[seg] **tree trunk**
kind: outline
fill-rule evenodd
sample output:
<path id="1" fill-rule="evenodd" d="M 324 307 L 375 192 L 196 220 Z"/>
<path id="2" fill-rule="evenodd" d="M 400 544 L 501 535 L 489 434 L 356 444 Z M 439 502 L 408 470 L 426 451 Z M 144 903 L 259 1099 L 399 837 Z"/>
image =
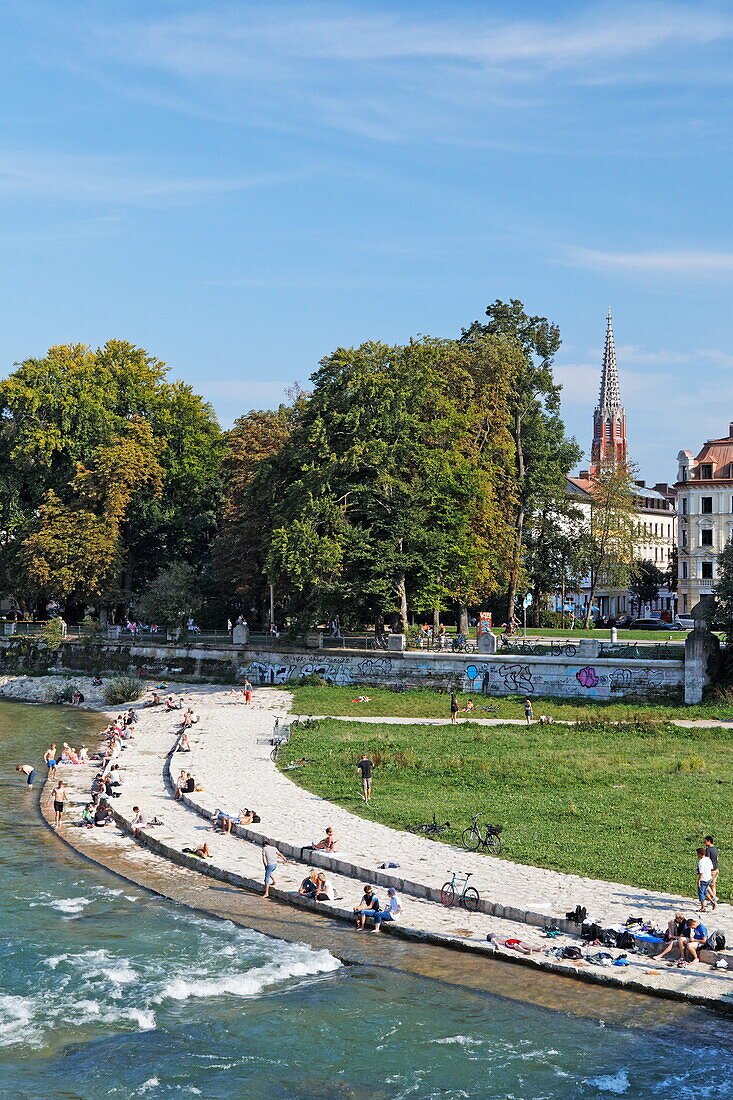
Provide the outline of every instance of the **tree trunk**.
<path id="1" fill-rule="evenodd" d="M 434 635 L 438 634 L 440 627 L 440 611 L 437 607 L 433 611 L 433 631 Z"/>
<path id="2" fill-rule="evenodd" d="M 405 576 L 403 573 L 397 580 L 395 584 L 395 590 L 399 603 L 398 614 L 402 633 L 408 634 L 408 609 Z"/>
<path id="3" fill-rule="evenodd" d="M 517 463 L 517 474 L 519 483 L 520 501 L 515 528 L 515 542 L 507 598 L 507 630 L 511 635 L 513 627 L 514 608 L 521 564 L 521 558 L 525 517 L 525 506 L 522 498 L 524 488 L 523 483 L 525 472 L 523 449 L 521 434 L 522 426 L 522 417 L 516 410 L 514 431 Z"/>
<path id="4" fill-rule="evenodd" d="M 459 621 L 458 629 L 460 633 L 467 637 L 469 628 L 468 615 L 468 607 L 464 604 L 459 604 L 459 613 L 458 617 Z"/>
<path id="5" fill-rule="evenodd" d="M 561 583 L 561 629 L 564 630 L 566 623 L 566 584 L 564 571 L 564 567 Z"/>

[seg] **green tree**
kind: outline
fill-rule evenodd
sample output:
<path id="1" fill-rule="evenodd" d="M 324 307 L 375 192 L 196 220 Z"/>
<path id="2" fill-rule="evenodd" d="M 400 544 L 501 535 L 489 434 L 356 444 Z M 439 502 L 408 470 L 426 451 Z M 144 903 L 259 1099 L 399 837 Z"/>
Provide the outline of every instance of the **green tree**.
<path id="1" fill-rule="evenodd" d="M 0 586 L 28 601 L 50 593 L 48 573 L 44 576 L 44 555 L 50 571 L 64 561 L 63 591 L 110 600 L 123 588 L 129 592 L 142 586 L 161 565 L 178 557 L 199 561 L 212 539 L 218 502 L 221 435 L 211 407 L 181 382 L 168 382 L 166 365 L 128 342 L 111 341 L 95 351 L 81 344 L 52 347 L 44 358 L 24 360 L 0 385 L 0 459 L 4 475 L 0 482 Z M 158 464 L 160 476 L 145 477 L 128 493 L 120 464 L 130 461 L 130 473 L 139 473 L 135 447 L 125 450 L 145 423 L 150 432 L 149 460 Z M 77 583 L 81 565 L 91 550 L 90 586 Z M 115 494 L 128 494 L 125 514 L 113 508 Z M 109 491 L 98 491 L 105 478 L 104 462 L 111 462 Z"/>
<path id="2" fill-rule="evenodd" d="M 717 558 L 717 581 L 714 589 L 715 609 L 715 620 L 722 623 L 725 631 L 727 647 L 724 656 L 725 663 L 730 678 L 731 667 L 731 661 L 728 655 L 733 644 L 733 540 L 729 540 Z"/>
<path id="3" fill-rule="evenodd" d="M 561 344 L 559 328 L 545 318 L 528 315 L 520 301 L 512 298 L 507 304 L 499 299 L 486 308 L 487 322 L 477 321 L 462 333 L 462 340 L 472 339 L 478 333 L 500 337 L 514 344 L 520 353 L 519 368 L 514 377 L 510 397 L 510 423 L 514 446 L 514 462 L 517 491 L 513 514 L 513 537 L 507 593 L 507 622 L 511 627 L 518 588 L 522 576 L 528 532 L 534 515 L 541 511 L 548 497 L 557 497 L 570 470 L 581 457 L 575 441 L 566 438 L 564 426 L 558 414 L 561 388 L 554 380 L 552 369 L 555 355 Z"/>
<path id="4" fill-rule="evenodd" d="M 589 574 L 590 588 L 584 623 L 588 627 L 596 592 L 601 584 L 610 587 L 625 587 L 628 582 L 639 536 L 638 500 L 634 492 L 634 470 L 630 464 L 607 461 L 601 465 L 591 487 Z"/>
<path id="5" fill-rule="evenodd" d="M 665 583 L 665 574 L 652 562 L 648 560 L 638 560 L 632 564 L 629 574 L 629 590 L 638 603 L 638 614 L 642 614 L 642 606 L 651 603 L 658 598 L 660 589 Z"/>
<path id="6" fill-rule="evenodd" d="M 380 625 L 385 615 L 394 614 L 405 629 L 409 604 L 417 611 L 443 606 L 459 592 L 490 584 L 491 555 L 480 577 L 481 550 L 477 518 L 487 526 L 493 516 L 500 545 L 503 521 L 492 464 L 500 466 L 500 453 L 506 446 L 506 400 L 496 399 L 496 419 L 489 406 L 478 409 L 479 349 L 425 337 L 402 348 L 372 343 L 340 350 L 325 359 L 313 377 L 312 393 L 299 411 L 288 444 L 257 476 L 258 489 L 264 479 L 273 508 L 272 546 L 267 565 L 268 574 L 291 593 L 291 610 L 306 618 L 332 610 Z M 489 386 L 487 363 L 483 363 L 485 388 Z M 509 380 L 499 379 L 494 383 L 506 390 Z"/>
<path id="7" fill-rule="evenodd" d="M 134 604 L 136 613 L 150 622 L 155 622 L 168 627 L 181 627 L 187 617 L 196 615 L 202 604 L 197 573 L 189 563 L 179 562 L 165 567 L 158 571 L 145 592 Z"/>
<path id="8" fill-rule="evenodd" d="M 567 594 L 577 592 L 587 576 L 591 546 L 582 511 L 571 503 L 564 494 L 559 498 L 552 498 L 545 502 L 543 509 L 534 519 L 527 533 L 526 558 L 525 566 L 528 585 L 533 597 L 532 605 L 533 625 L 541 626 L 540 616 L 546 594 L 556 594 L 560 596 L 562 621 L 560 625 L 565 626 Z"/>

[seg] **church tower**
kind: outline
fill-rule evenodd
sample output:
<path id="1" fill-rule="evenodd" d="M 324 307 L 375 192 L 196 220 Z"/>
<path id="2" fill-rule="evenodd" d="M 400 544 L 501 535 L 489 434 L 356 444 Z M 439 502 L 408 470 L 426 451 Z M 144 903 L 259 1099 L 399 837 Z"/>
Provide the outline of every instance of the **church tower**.
<path id="1" fill-rule="evenodd" d="M 621 404 L 611 312 L 610 307 L 608 313 L 599 402 L 594 411 L 594 434 L 591 453 L 590 476 L 594 477 L 598 474 L 601 464 L 608 461 L 623 463 L 627 461 L 627 447 L 625 410 Z"/>

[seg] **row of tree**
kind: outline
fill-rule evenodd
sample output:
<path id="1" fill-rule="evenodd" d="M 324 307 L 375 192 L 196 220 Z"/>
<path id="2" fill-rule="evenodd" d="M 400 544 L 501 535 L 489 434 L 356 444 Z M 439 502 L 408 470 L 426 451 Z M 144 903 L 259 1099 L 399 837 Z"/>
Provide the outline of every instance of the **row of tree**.
<path id="1" fill-rule="evenodd" d="M 630 507 L 629 476 L 610 469 L 602 476 L 607 530 L 585 530 L 566 493 L 566 477 L 581 455 L 559 417 L 560 390 L 551 372 L 561 335 L 546 319 L 527 315 L 520 301 L 496 302 L 456 339 L 419 338 L 402 347 L 373 343 L 336 351 L 321 362 L 307 392 L 296 390 L 287 406 L 242 415 L 229 432 L 221 432 L 210 405 L 183 383 L 169 381 L 166 365 L 131 344 L 115 340 L 94 351 L 82 345 L 53 347 L 44 358 L 24 361 L 0 386 L 0 591 L 38 610 L 52 598 L 80 609 L 89 604 L 117 612 L 136 607 L 162 621 L 193 608 L 198 594 L 214 617 L 269 606 L 269 586 L 273 584 L 280 609 L 302 626 L 336 612 L 347 624 L 432 615 L 455 608 L 465 628 L 468 608 L 493 602 L 507 616 L 528 589 L 538 608 L 545 593 L 575 588 L 584 573 L 601 578 L 630 559 L 623 532 Z"/>

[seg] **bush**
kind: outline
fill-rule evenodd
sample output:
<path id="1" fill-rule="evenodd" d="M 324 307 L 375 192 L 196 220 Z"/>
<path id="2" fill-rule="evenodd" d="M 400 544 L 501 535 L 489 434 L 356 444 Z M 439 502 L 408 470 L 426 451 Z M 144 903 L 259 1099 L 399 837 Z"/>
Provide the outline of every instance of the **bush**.
<path id="1" fill-rule="evenodd" d="M 104 688 L 104 700 L 111 705 L 118 705 L 138 699 L 143 689 L 143 683 L 135 676 L 123 676 L 110 681 Z"/>
<path id="2" fill-rule="evenodd" d="M 316 674 L 315 673 L 304 675 L 292 681 L 293 685 L 301 687 L 308 686 L 316 687 L 323 686 L 328 686 L 328 681 Z"/>
<path id="3" fill-rule="evenodd" d="M 68 683 L 60 686 L 48 685 L 45 691 L 44 696 L 45 700 L 50 703 L 70 703 L 75 689 L 75 687 Z"/>

